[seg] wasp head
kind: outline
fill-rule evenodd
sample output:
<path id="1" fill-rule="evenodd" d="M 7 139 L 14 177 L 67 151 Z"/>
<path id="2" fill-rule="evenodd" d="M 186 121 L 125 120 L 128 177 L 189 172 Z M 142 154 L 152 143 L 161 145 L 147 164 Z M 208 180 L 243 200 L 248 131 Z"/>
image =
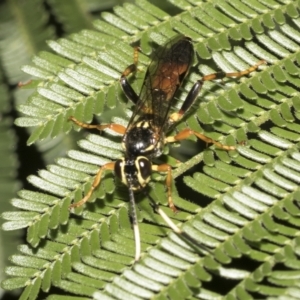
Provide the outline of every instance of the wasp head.
<path id="1" fill-rule="evenodd" d="M 117 177 L 127 186 L 134 191 L 138 191 L 144 188 L 147 184 L 149 182 L 152 171 L 152 165 L 148 158 L 143 156 L 139 156 L 134 158 L 126 158 L 118 159 L 115 164 L 115 168 L 114 171 Z"/>

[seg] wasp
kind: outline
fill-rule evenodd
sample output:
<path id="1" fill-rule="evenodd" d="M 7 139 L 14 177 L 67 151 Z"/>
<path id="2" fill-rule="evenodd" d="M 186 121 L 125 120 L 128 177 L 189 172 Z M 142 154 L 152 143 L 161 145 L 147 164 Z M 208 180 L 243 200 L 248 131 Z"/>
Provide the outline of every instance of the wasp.
<path id="1" fill-rule="evenodd" d="M 136 262 L 140 257 L 140 238 L 136 214 L 134 192 L 141 191 L 146 187 L 150 180 L 152 172 L 162 172 L 167 174 L 166 181 L 169 207 L 176 213 L 176 208 L 172 200 L 171 186 L 172 180 L 171 165 L 165 164 L 155 165 L 152 160 L 161 155 L 165 144 L 181 141 L 193 135 L 207 143 L 211 143 L 224 150 L 235 150 L 234 146 L 224 145 L 188 128 L 181 131 L 173 136 L 167 136 L 168 130 L 172 124 L 179 121 L 194 103 L 205 81 L 209 81 L 226 77 L 238 77 L 246 75 L 252 72 L 266 61 L 261 60 L 255 65 L 244 71 L 231 73 L 218 72 L 202 77 L 192 87 L 178 112 L 169 113 L 174 102 L 174 97 L 188 73 L 193 63 L 194 51 L 192 40 L 185 36 L 177 36 L 169 41 L 153 53 L 153 58 L 147 70 L 139 96 L 132 88 L 127 79 L 130 74 L 136 72 L 137 68 L 139 47 L 134 49 L 134 63 L 125 69 L 120 78 L 120 84 L 127 98 L 136 105 L 127 127 L 114 123 L 95 125 L 86 124 L 70 116 L 71 121 L 83 128 L 103 130 L 108 128 L 122 135 L 122 146 L 125 156 L 113 162 L 107 163 L 101 167 L 95 177 L 91 187 L 83 199 L 78 202 L 71 204 L 70 208 L 76 208 L 88 201 L 94 191 L 99 185 L 103 173 L 109 170 L 114 172 L 117 177 L 128 187 L 130 204 L 131 220 L 133 227 L 136 247 L 135 256 Z M 183 233 L 164 213 L 158 206 L 154 204 L 158 213 L 163 217 L 171 228 L 179 234 Z"/>

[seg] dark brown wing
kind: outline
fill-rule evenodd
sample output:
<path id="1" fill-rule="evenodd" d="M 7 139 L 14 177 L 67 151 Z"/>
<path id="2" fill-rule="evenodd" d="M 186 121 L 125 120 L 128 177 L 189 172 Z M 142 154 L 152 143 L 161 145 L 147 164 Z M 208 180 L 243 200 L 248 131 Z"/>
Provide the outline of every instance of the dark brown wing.
<path id="1" fill-rule="evenodd" d="M 158 131 L 164 130 L 167 123 L 167 120 L 174 95 L 180 86 L 192 63 L 194 51 L 190 38 L 182 36 L 177 36 L 169 41 L 153 53 L 153 59 L 148 68 L 145 77 L 136 107 L 130 120 L 127 130 L 131 128 L 137 121 L 142 119 L 146 121 L 150 121 L 160 130 Z"/>

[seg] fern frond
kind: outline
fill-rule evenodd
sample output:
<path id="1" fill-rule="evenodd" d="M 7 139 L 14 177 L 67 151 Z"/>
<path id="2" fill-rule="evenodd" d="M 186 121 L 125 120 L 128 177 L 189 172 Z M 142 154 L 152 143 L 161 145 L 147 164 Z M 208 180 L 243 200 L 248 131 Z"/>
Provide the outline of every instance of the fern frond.
<path id="1" fill-rule="evenodd" d="M 88 11 L 88 3 L 83 1 L 73 1 L 72 4 L 62 1 L 52 0 L 48 0 L 49 5 L 50 5 L 53 12 L 57 19 L 61 24 L 65 32 L 69 34 L 77 31 L 83 28 L 92 28 L 91 16 L 87 13 Z"/>
<path id="2" fill-rule="evenodd" d="M 161 44 L 174 35 L 180 33 L 192 37 L 200 64 L 196 64 L 182 90 L 175 106 L 180 106 L 192 84 L 204 74 L 215 72 L 218 66 L 224 71 L 243 70 L 263 59 L 269 62 L 257 72 L 236 81 L 225 79 L 223 85 L 206 82 L 197 104 L 174 131 L 188 127 L 229 145 L 237 145 L 237 151 L 228 152 L 212 147 L 183 162 L 178 162 L 168 156 L 170 163 L 178 166 L 173 172 L 174 179 L 196 165 L 198 170 L 184 176 L 185 187 L 183 192 L 173 186 L 175 205 L 182 211 L 175 215 L 168 209 L 164 186 L 159 175 L 153 176 L 149 191 L 168 216 L 193 238 L 214 250 L 205 255 L 173 233 L 154 212 L 148 200 L 141 195 L 137 202 L 143 253 L 141 261 L 133 265 L 134 242 L 128 214 L 126 188 L 116 186 L 113 175 L 107 173 L 86 207 L 70 214 L 68 208 L 71 202 L 79 200 L 89 190 L 98 166 L 121 156 L 120 138 L 106 132 L 104 137 L 91 134 L 79 142 L 81 150 L 70 150 L 67 158 L 59 158 L 56 163 L 30 177 L 29 181 L 43 192 L 21 191 L 12 204 L 22 210 L 14 214 L 5 212 L 6 229 L 28 227 L 27 240 L 30 245 L 19 246 L 20 254 L 11 257 L 15 266 L 7 270 L 12 277 L 1 284 L 8 289 L 25 287 L 21 299 L 34 299 L 40 290 L 47 292 L 52 285 L 68 293 L 90 299 L 139 299 L 235 298 L 289 297 L 297 287 L 296 279 L 299 266 L 299 183 L 300 179 L 299 126 L 300 107 L 299 90 L 299 2 L 233 1 L 196 2 L 183 0 L 172 3 L 185 10 L 172 17 L 145 1 L 139 0 L 134 4 L 116 8 L 114 14 L 106 13 L 95 24 L 96 30 L 85 30 L 58 41 L 48 42 L 56 54 L 44 52 L 35 57 L 33 65 L 24 68 L 27 72 L 40 78 L 36 91 L 20 109 L 26 116 L 17 120 L 19 125 L 37 127 L 27 143 L 72 130 L 68 119 L 70 115 L 89 123 L 94 114 L 104 116 L 110 108 L 122 108 L 125 114 L 117 116 L 118 123 L 126 124 L 127 107 L 118 82 L 119 75 L 132 61 L 132 48 L 129 44 L 139 40 L 145 54 L 141 54 L 138 74 L 134 86 L 138 91 L 149 60 L 148 55 L 152 46 L 150 41 Z M 195 191 L 192 203 L 179 196 L 186 195 L 187 186 Z M 220 280 L 236 280 L 226 289 L 221 289 Z M 200 209 L 206 195 L 214 201 Z M 55 299 L 62 299 L 61 295 L 54 295 Z M 142 18 L 134 16 L 139 11 Z"/>
<path id="3" fill-rule="evenodd" d="M 9 102 L 11 94 L 4 83 L 4 78 L 1 68 L 0 70 L 0 112 L 1 116 L 0 129 L 0 137 L 1 141 L 0 148 L 0 154 L 1 158 L 0 163 L 0 183 L 1 205 L 0 212 L 2 213 L 10 209 L 9 201 L 14 195 L 16 191 L 20 188 L 19 183 L 16 179 L 17 175 L 17 170 L 19 166 L 14 149 L 16 148 L 17 141 L 14 130 L 12 130 L 11 125 L 13 124 L 13 120 L 6 115 L 11 108 Z M 0 275 L 1 281 L 7 277 L 5 274 L 4 270 L 8 263 L 8 256 L 15 250 L 17 245 L 19 242 L 19 232 L 9 232 L 0 231 L 0 251 L 1 255 L 0 262 Z M 2 294 L 3 290 L 1 288 L 0 293 Z M 1 220 L 1 224 L 3 224 L 3 220 Z"/>
<path id="4" fill-rule="evenodd" d="M 30 0 L 23 3 L 15 0 L 6 1 L 1 4 L 0 17 L 0 34 L 1 38 L 0 47 L 2 65 L 7 78 L 12 85 L 29 78 L 25 74 L 20 72 L 20 68 L 21 66 L 30 62 L 33 54 L 45 48 L 45 40 L 49 39 L 54 37 L 53 30 L 46 25 L 48 17 L 43 7 L 43 1 L 39 0 Z"/>

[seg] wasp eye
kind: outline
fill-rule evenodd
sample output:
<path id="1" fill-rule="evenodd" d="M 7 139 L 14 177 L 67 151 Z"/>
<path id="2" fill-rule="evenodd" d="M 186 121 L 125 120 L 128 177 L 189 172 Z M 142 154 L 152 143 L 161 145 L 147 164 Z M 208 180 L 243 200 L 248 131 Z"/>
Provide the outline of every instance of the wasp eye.
<path id="1" fill-rule="evenodd" d="M 115 174 L 118 178 L 122 180 L 124 176 L 124 161 L 122 159 L 118 159 L 117 161 L 116 159 L 114 170 Z"/>
<path id="2" fill-rule="evenodd" d="M 138 171 L 138 173 L 140 177 L 139 181 L 142 182 L 148 182 L 152 171 L 152 165 L 150 161 L 145 157 L 139 157 L 136 162 L 136 167 Z"/>

